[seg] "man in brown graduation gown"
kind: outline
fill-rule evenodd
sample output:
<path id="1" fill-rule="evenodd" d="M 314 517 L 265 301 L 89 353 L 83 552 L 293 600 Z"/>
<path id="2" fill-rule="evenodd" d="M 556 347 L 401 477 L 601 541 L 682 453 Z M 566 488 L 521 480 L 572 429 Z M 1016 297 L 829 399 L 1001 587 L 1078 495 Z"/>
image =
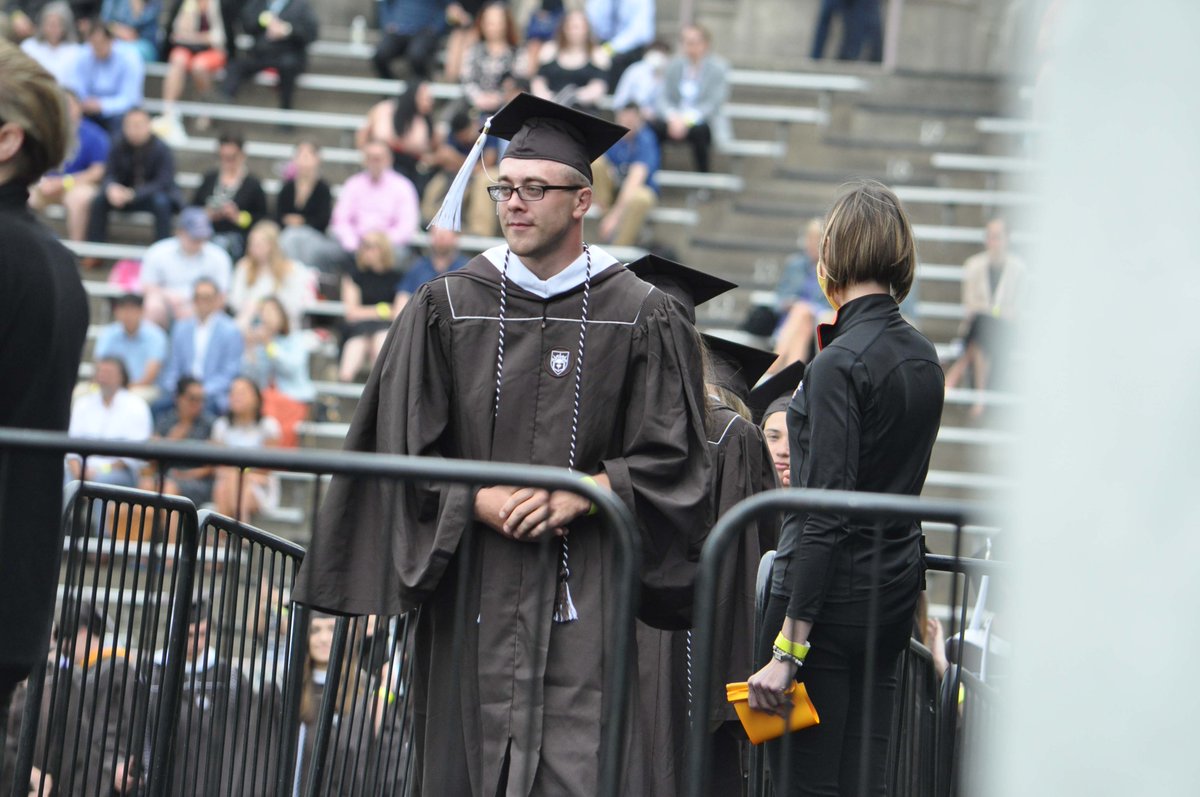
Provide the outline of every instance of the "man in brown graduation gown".
<path id="1" fill-rule="evenodd" d="M 490 120 L 490 134 L 510 139 L 493 194 L 506 242 L 420 288 L 397 320 L 368 382 L 346 442 L 348 449 L 572 467 L 614 491 L 633 511 L 643 534 L 643 584 L 687 590 L 710 513 L 700 354 L 689 323 L 669 297 L 636 277 L 603 250 L 582 244 L 582 220 L 591 202 L 590 165 L 624 129 L 523 94 Z M 613 541 L 574 494 L 520 489 L 335 479 L 327 494 L 296 591 L 300 601 L 339 613 L 397 613 L 421 606 L 414 657 L 415 793 L 429 795 L 592 795 L 597 791 L 601 726 L 608 703 L 604 675 L 613 666 L 610 607 Z M 623 793 L 637 793 L 644 762 L 632 720 L 626 738 Z M 565 558 L 570 601 L 559 582 Z"/>

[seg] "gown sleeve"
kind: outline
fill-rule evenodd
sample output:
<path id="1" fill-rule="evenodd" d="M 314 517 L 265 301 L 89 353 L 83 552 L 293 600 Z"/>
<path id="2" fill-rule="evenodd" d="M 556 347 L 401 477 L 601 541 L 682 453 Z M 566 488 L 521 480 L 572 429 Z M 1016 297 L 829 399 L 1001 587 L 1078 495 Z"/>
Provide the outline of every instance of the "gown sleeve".
<path id="1" fill-rule="evenodd" d="M 334 476 L 322 503 L 310 547 L 302 565 L 295 592 L 297 600 L 322 610 L 345 614 L 397 614 L 419 606 L 437 585 L 464 532 L 472 522 L 475 488 L 417 481 Z M 424 286 L 394 324 L 370 376 L 346 438 L 345 450 L 437 457 L 447 454 L 452 383 L 448 357 L 448 333 L 432 305 L 428 286 Z"/>
<path id="2" fill-rule="evenodd" d="M 702 368 L 698 340 L 691 324 L 666 299 L 648 315 L 646 325 L 635 334 L 629 397 L 621 455 L 601 463 L 615 493 L 630 507 L 638 521 L 642 537 L 642 598 L 639 616 L 650 625 L 668 630 L 689 627 L 692 594 L 700 548 L 711 525 L 712 504 L 708 489 L 710 460 L 704 422 Z"/>

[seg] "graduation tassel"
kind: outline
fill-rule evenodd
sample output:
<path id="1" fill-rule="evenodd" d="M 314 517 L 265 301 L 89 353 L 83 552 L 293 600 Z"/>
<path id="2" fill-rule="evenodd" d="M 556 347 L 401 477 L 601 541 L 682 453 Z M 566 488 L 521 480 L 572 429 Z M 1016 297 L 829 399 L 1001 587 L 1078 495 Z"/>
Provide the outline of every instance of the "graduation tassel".
<path id="1" fill-rule="evenodd" d="M 438 211 L 425 229 L 436 227 L 460 232 L 463 200 L 475 167 L 479 161 L 492 123 L 492 117 L 487 117 L 480 134 L 466 157 L 462 166 L 454 178 Z"/>
<path id="2" fill-rule="evenodd" d="M 566 537 L 562 537 L 560 567 L 558 571 L 558 581 L 555 608 L 553 618 L 554 622 L 562 624 L 578 620 L 578 614 L 570 593 L 569 581 L 570 573 L 568 565 L 568 545 Z"/>

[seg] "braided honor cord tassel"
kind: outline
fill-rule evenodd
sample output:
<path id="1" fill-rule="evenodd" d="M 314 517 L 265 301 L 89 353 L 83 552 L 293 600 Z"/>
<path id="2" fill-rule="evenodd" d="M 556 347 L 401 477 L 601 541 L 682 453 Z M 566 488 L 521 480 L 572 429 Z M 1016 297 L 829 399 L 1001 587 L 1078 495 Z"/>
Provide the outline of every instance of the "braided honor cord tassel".
<path id="1" fill-rule="evenodd" d="M 499 338 L 497 360 L 497 370 L 494 406 L 494 420 L 498 417 L 498 413 L 504 365 L 506 305 L 507 293 L 507 274 L 510 251 L 506 250 L 501 276 L 500 299 L 498 319 L 499 329 Z"/>
<path id="2" fill-rule="evenodd" d="M 582 379 L 585 343 L 590 296 L 591 264 L 590 250 L 585 243 L 586 267 L 578 350 L 575 373 L 574 399 L 568 468 L 574 470 L 576 461 L 577 439 L 582 392 Z M 569 544 L 566 534 L 561 539 L 561 550 L 555 608 L 553 618 L 556 623 L 567 623 L 578 619 L 578 614 L 571 597 L 569 584 L 570 572 L 568 564 L 569 556 Z"/>

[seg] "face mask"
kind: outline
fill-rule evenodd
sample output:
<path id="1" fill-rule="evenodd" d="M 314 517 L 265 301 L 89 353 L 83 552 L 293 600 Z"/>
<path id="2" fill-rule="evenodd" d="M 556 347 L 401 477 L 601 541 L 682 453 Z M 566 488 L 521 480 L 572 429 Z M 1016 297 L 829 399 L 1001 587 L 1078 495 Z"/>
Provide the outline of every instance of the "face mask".
<path id="1" fill-rule="evenodd" d="M 817 269 L 817 278 L 820 289 L 832 308 L 836 311 L 840 309 L 840 305 L 833 297 L 830 292 L 829 281 L 827 276 L 823 274 L 823 269 Z"/>

